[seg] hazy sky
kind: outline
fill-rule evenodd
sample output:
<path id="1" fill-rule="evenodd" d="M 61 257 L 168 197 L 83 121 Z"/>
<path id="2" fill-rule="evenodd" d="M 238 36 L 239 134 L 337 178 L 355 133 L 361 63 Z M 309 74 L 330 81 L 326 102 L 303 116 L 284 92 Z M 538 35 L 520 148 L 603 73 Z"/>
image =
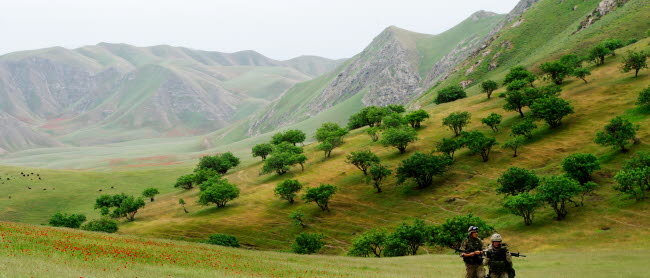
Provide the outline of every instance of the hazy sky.
<path id="1" fill-rule="evenodd" d="M 519 0 L 456 0 L 452 1 L 434 0 L 215 0 L 181 0 L 23 0 L 17 1 L 3 0 L 0 6 L 0 33 L 4 39 L 0 42 L 0 55 L 14 51 L 57 46 L 72 48 L 104 42 L 133 44 L 139 46 L 166 44 L 204 50 L 230 52 L 251 49 L 275 59 L 285 59 L 307 54 L 336 58 L 350 57 L 359 52 L 379 33 L 386 27 L 392 25 L 418 32 L 436 34 L 448 29 L 478 10 L 487 10 L 499 13 L 508 13 Z"/>

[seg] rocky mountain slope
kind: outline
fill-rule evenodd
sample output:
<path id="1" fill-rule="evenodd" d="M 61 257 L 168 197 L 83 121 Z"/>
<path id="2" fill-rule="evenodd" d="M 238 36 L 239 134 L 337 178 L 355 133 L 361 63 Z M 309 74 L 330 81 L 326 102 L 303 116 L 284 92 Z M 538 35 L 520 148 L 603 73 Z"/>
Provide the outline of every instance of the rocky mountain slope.
<path id="1" fill-rule="evenodd" d="M 334 72 L 295 86 L 289 90 L 279 99 L 273 103 L 252 122 L 248 134 L 253 135 L 269 131 L 281 126 L 299 122 L 329 109 L 336 109 L 336 106 L 355 97 L 361 100 L 356 104 L 357 108 L 368 105 L 384 105 L 398 103 L 405 104 L 421 94 L 436 79 L 429 77 L 431 71 L 445 71 L 458 61 L 466 58 L 466 52 L 458 49 L 472 48 L 494 29 L 506 17 L 491 12 L 479 11 L 446 32 L 436 35 L 416 33 L 393 26 L 387 28 L 374 39 L 363 51 L 347 61 Z M 356 112 L 354 108 L 340 112 L 350 114 Z M 448 66 L 439 66 L 440 62 L 448 64 Z"/>
<path id="2" fill-rule="evenodd" d="M 285 61 L 274 60 L 253 51 L 230 53 L 209 52 L 169 46 L 137 47 L 124 44 L 100 44 L 71 50 L 59 47 L 8 54 L 0 57 L 0 110 L 14 125 L 24 127 L 10 131 L 17 137 L 35 138 L 51 137 L 47 140 L 16 140 L 5 138 L 0 147 L 8 151 L 56 145 L 57 141 L 74 145 L 88 145 L 154 137 L 200 134 L 216 130 L 253 113 L 296 83 L 306 81 L 331 70 L 342 62 L 314 56 L 305 56 Z"/>

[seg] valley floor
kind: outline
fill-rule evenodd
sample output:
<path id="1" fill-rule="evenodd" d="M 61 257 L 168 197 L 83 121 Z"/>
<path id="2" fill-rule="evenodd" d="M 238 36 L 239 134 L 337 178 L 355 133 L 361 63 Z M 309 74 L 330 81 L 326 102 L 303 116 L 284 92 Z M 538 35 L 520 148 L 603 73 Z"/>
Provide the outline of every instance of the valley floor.
<path id="1" fill-rule="evenodd" d="M 194 243 L 80 231 L 69 229 L 47 227 L 0 221 L 0 277 L 392 277 L 463 277 L 464 266 L 460 258 L 452 254 L 423 255 L 393 258 L 363 258 L 317 255 L 299 255 L 286 253 L 238 249 Z M 569 277 L 573 278 L 588 277 L 649 277 L 647 259 L 643 250 L 621 246 L 613 246 L 607 249 L 582 249 L 534 253 L 529 253 L 527 258 L 514 258 L 518 277 Z"/>

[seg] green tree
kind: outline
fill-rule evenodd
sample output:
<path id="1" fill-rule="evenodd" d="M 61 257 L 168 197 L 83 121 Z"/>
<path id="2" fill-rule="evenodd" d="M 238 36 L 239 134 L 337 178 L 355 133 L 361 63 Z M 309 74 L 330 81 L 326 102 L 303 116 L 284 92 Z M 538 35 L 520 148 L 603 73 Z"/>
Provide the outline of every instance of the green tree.
<path id="1" fill-rule="evenodd" d="M 558 61 L 553 61 L 551 62 L 547 62 L 540 65 L 540 70 L 546 74 L 555 84 L 560 85 L 562 84 L 565 77 L 571 73 L 571 69 L 564 64 Z"/>
<path id="2" fill-rule="evenodd" d="M 420 152 L 415 152 L 412 156 L 402 161 L 401 165 L 398 167 L 397 172 L 398 182 L 401 183 L 405 182 L 408 178 L 413 178 L 421 189 L 430 186 L 433 182 L 433 177 L 444 174 L 452 163 L 451 159 L 447 156 L 437 156 L 429 154 L 424 154 Z"/>
<path id="3" fill-rule="evenodd" d="M 194 184 L 199 185 L 206 181 L 210 178 L 216 176 L 221 176 L 218 172 L 213 169 L 209 168 L 196 168 L 193 175 L 194 179 Z"/>
<path id="4" fill-rule="evenodd" d="M 552 177 L 545 178 L 541 185 L 537 189 L 537 193 L 541 200 L 547 203 L 553 208 L 557 215 L 556 220 L 563 220 L 566 216 L 568 214 L 567 203 L 572 201 L 571 199 L 581 192 L 581 188 L 578 182 L 567 176 L 550 176 Z"/>
<path id="5" fill-rule="evenodd" d="M 100 218 L 102 219 L 98 219 L 92 220 L 86 223 L 82 226 L 81 227 L 82 230 L 102 232 L 109 233 L 114 233 L 118 231 L 118 225 L 117 221 L 110 219 Z"/>
<path id="6" fill-rule="evenodd" d="M 383 129 L 392 128 L 397 128 L 408 124 L 405 118 L 401 115 L 397 113 L 391 113 L 383 118 L 382 121 L 382 127 Z"/>
<path id="7" fill-rule="evenodd" d="M 461 140 L 465 143 L 464 144 L 472 153 L 479 154 L 484 162 L 487 162 L 489 159 L 489 155 L 493 147 L 497 145 L 496 138 L 488 137 L 480 131 L 475 130 L 470 132 L 463 132 Z"/>
<path id="8" fill-rule="evenodd" d="M 463 128 L 469 124 L 471 116 L 470 112 L 463 111 L 465 112 L 453 112 L 446 117 L 442 120 L 443 125 L 449 127 L 454 133 L 456 137 L 460 136 Z"/>
<path id="9" fill-rule="evenodd" d="M 467 95 L 464 89 L 459 85 L 452 85 L 442 89 L 439 91 L 435 101 L 436 104 L 440 104 L 450 102 L 467 97 Z"/>
<path id="10" fill-rule="evenodd" d="M 596 136 L 595 143 L 605 146 L 610 146 L 621 149 L 621 151 L 626 152 L 627 150 L 625 146 L 626 142 L 633 141 L 636 137 L 636 132 L 639 128 L 639 125 L 634 125 L 627 120 L 619 116 L 618 116 L 613 119 L 604 127 L 604 131 L 598 132 Z"/>
<path id="11" fill-rule="evenodd" d="M 304 216 L 305 216 L 303 212 L 299 210 L 295 211 L 294 211 L 289 214 L 289 218 L 292 222 L 293 224 L 298 225 L 303 228 L 307 227 L 307 226 L 304 222 Z"/>
<path id="12" fill-rule="evenodd" d="M 585 83 L 589 83 L 588 82 L 586 79 L 587 76 L 591 75 L 591 73 L 589 69 L 583 68 L 576 68 L 578 69 L 573 70 L 572 75 L 583 80 Z"/>
<path id="13" fill-rule="evenodd" d="M 455 152 L 463 147 L 463 143 L 462 140 L 458 139 L 450 138 L 443 138 L 442 141 L 437 143 L 436 147 L 436 151 L 437 151 L 446 155 L 450 158 L 451 161 L 455 160 L 454 159 L 454 154 Z"/>
<path id="14" fill-rule="evenodd" d="M 316 136 L 317 141 L 321 143 L 318 147 L 318 149 L 324 151 L 326 158 L 330 157 L 331 153 L 334 148 L 338 147 L 343 144 L 343 138 L 348 132 L 348 130 L 339 126 L 338 124 L 331 122 L 327 122 L 322 124 L 322 126 L 316 130 Z"/>
<path id="15" fill-rule="evenodd" d="M 154 200 L 155 195 L 161 194 L 157 188 L 148 188 L 143 191 L 142 195 L 147 198 L 150 198 L 150 201 L 153 202 Z"/>
<path id="16" fill-rule="evenodd" d="M 595 46 L 590 50 L 589 55 L 589 59 L 598 65 L 603 65 L 605 62 L 605 56 L 611 54 L 611 50 L 607 48 L 604 44 L 603 45 L 602 43 Z"/>
<path id="17" fill-rule="evenodd" d="M 262 168 L 262 173 L 270 173 L 275 172 L 279 175 L 283 175 L 289 171 L 290 167 L 296 164 L 300 164 L 303 171 L 304 171 L 304 164 L 308 158 L 303 154 L 303 148 L 295 146 L 288 142 L 282 142 L 281 144 L 275 145 L 270 157 L 267 158 Z"/>
<path id="18" fill-rule="evenodd" d="M 82 223 L 86 221 L 86 216 L 82 214 L 70 214 L 57 212 L 51 217 L 49 221 L 49 225 L 56 227 L 79 228 Z"/>
<path id="19" fill-rule="evenodd" d="M 614 186 L 614 189 L 632 196 L 637 200 L 641 200 L 645 198 L 645 191 L 650 190 L 650 153 L 646 152 L 640 152 L 634 157 L 626 162 L 623 168 L 615 177 L 615 179 L 618 184 Z"/>
<path id="20" fill-rule="evenodd" d="M 262 144 L 258 144 L 253 147 L 252 149 L 252 153 L 253 157 L 261 157 L 263 161 L 264 160 L 268 157 L 267 156 L 271 154 L 273 150 L 273 144 L 263 143 Z"/>
<path id="21" fill-rule="evenodd" d="M 409 144 L 417 140 L 418 140 L 417 133 L 414 128 L 408 127 L 401 127 L 399 128 L 390 128 L 384 131 L 382 138 L 380 141 L 384 147 L 392 146 L 398 149 L 400 153 L 405 153 L 408 145 Z"/>
<path id="22" fill-rule="evenodd" d="M 205 190 L 201 191 L 198 202 L 199 204 L 204 205 L 216 204 L 218 208 L 219 207 L 224 207 L 229 201 L 233 200 L 239 196 L 240 191 L 238 187 L 224 179 L 220 179 L 214 176 L 204 183 Z"/>
<path id="23" fill-rule="evenodd" d="M 509 212 L 515 215 L 523 217 L 525 225 L 531 225 L 534 217 L 535 211 L 543 206 L 543 203 L 536 195 L 525 192 L 518 195 L 508 197 L 505 201 L 503 205 Z"/>
<path id="24" fill-rule="evenodd" d="M 322 234 L 318 234 L 308 233 L 302 232 L 296 237 L 294 242 L 291 246 L 293 251 L 298 254 L 312 254 L 317 252 L 326 244 L 323 240 L 324 236 Z"/>
<path id="25" fill-rule="evenodd" d="M 518 155 L 518 150 L 524 145 L 525 141 L 524 137 L 520 136 L 516 136 L 506 141 L 502 146 L 503 149 L 507 148 L 512 150 L 513 152 L 513 157 L 517 157 Z"/>
<path id="26" fill-rule="evenodd" d="M 584 197 L 588 194 L 592 193 L 598 186 L 599 185 L 594 182 L 590 181 L 583 184 L 581 184 L 581 197 L 580 206 L 583 206 L 584 204 Z"/>
<path id="27" fill-rule="evenodd" d="M 373 229 L 368 231 L 357 237 L 353 240 L 351 249 L 347 252 L 349 256 L 367 257 L 373 255 L 376 257 L 380 257 L 385 247 L 386 242 L 387 238 L 387 232 L 382 229 Z"/>
<path id="28" fill-rule="evenodd" d="M 430 117 L 430 116 L 425 110 L 421 109 L 417 110 L 416 110 L 409 113 L 405 116 L 405 120 L 414 128 L 420 128 L 421 126 L 421 122 L 422 122 Z"/>
<path id="29" fill-rule="evenodd" d="M 507 111 L 515 111 L 519 113 L 522 118 L 524 117 L 523 108 L 530 105 L 530 99 L 526 96 L 522 90 L 515 90 L 506 92 L 506 95 L 505 99 L 506 103 L 504 104 L 503 109 Z"/>
<path id="30" fill-rule="evenodd" d="M 632 70 L 636 71 L 635 72 L 635 77 L 637 77 L 640 70 L 644 68 L 648 68 L 647 59 L 650 54 L 643 51 L 637 52 L 632 51 L 628 51 L 626 57 L 625 55 L 621 69 L 626 73 Z"/>
<path id="31" fill-rule="evenodd" d="M 624 44 L 621 40 L 615 39 L 608 39 L 604 41 L 603 40 L 603 45 L 608 49 L 610 50 L 612 56 L 616 56 L 615 50 L 623 47 L 625 45 Z"/>
<path id="32" fill-rule="evenodd" d="M 398 251 L 393 248 L 390 248 L 396 245 L 392 244 L 386 247 L 385 256 L 391 256 L 415 255 L 420 247 L 426 244 L 430 237 L 431 227 L 425 224 L 423 219 L 415 219 L 412 225 L 404 223 L 397 227 L 395 231 L 387 236 L 387 242 L 400 242 L 399 246 L 404 246 L 407 248 L 398 248 Z M 402 250 L 406 251 L 406 254 L 402 254 Z"/>
<path id="33" fill-rule="evenodd" d="M 535 80 L 536 80 L 536 76 L 534 74 L 527 70 L 522 66 L 517 66 L 512 68 L 511 68 L 509 72 L 506 76 L 503 83 L 505 85 L 509 84 L 514 81 L 523 81 L 530 85 L 532 87 Z"/>
<path id="34" fill-rule="evenodd" d="M 279 144 L 283 142 L 287 142 L 290 143 L 295 146 L 298 143 L 302 143 L 304 142 L 306 138 L 306 134 L 302 131 L 300 130 L 295 129 L 291 130 L 288 130 L 284 132 L 280 132 L 273 135 L 272 137 L 271 144 L 275 145 Z"/>
<path id="35" fill-rule="evenodd" d="M 642 91 L 641 91 L 637 100 L 636 105 L 645 110 L 650 110 L 650 86 L 649 86 Z"/>
<path id="36" fill-rule="evenodd" d="M 486 125 L 490 127 L 494 132 L 498 132 L 498 127 L 500 124 L 502 120 L 503 116 L 499 114 L 495 113 L 491 113 L 488 117 L 481 119 L 481 122 Z"/>
<path id="37" fill-rule="evenodd" d="M 225 152 L 227 153 L 220 154 L 213 156 L 205 156 L 201 158 L 197 167 L 199 169 L 213 169 L 218 173 L 223 175 L 229 170 L 239 165 L 240 161 L 239 158 L 235 157 L 231 152 Z"/>
<path id="38" fill-rule="evenodd" d="M 195 178 L 194 174 L 189 174 L 181 176 L 180 176 L 177 180 L 174 186 L 175 188 L 179 188 L 179 187 L 183 189 L 188 190 L 193 188 Z"/>
<path id="39" fill-rule="evenodd" d="M 483 92 L 487 94 L 487 98 L 490 99 L 493 92 L 498 88 L 498 84 L 495 81 L 491 80 L 487 80 L 481 83 L 481 88 Z"/>
<path id="40" fill-rule="evenodd" d="M 516 136 L 520 135 L 530 139 L 531 137 L 532 139 L 532 131 L 537 128 L 537 126 L 532 120 L 528 119 L 526 119 L 512 126 L 512 130 L 511 131 L 512 135 Z"/>
<path id="41" fill-rule="evenodd" d="M 213 235 L 209 235 L 209 237 L 206 243 L 210 244 L 237 248 L 241 246 L 240 245 L 236 237 L 231 235 L 221 234 L 211 234 Z"/>
<path id="42" fill-rule="evenodd" d="M 102 195 L 96 199 L 94 209 L 100 209 L 100 213 L 103 215 L 108 215 L 113 218 L 117 218 L 124 217 L 129 221 L 133 221 L 135 216 L 139 209 L 145 206 L 144 200 L 140 197 L 136 198 L 133 196 L 129 196 L 123 193 L 119 194 L 113 195 Z M 111 213 L 110 209 L 113 209 Z"/>
<path id="43" fill-rule="evenodd" d="M 290 204 L 294 204 L 294 199 L 297 194 L 296 193 L 302 189 L 302 184 L 298 180 L 288 179 L 278 184 L 274 190 L 275 194 L 281 198 L 287 200 Z"/>
<path id="44" fill-rule="evenodd" d="M 600 169 L 600 164 L 597 158 L 593 154 L 581 153 L 576 153 L 568 156 L 562 161 L 562 165 L 563 169 L 567 174 L 570 177 L 576 180 L 581 184 L 585 184 L 587 182 L 591 180 L 591 174 L 595 171 Z"/>
<path id="45" fill-rule="evenodd" d="M 395 104 L 390 104 L 385 107 L 391 111 L 391 112 L 398 113 L 404 113 L 406 110 L 404 106 L 403 105 Z"/>
<path id="46" fill-rule="evenodd" d="M 471 226 L 479 227 L 479 238 L 485 238 L 493 234 L 495 230 L 493 226 L 489 225 L 482 219 L 470 213 L 466 215 L 459 215 L 446 219 L 444 223 L 433 227 L 432 231 L 432 235 L 430 240 L 432 245 L 434 245 L 452 248 L 459 248 L 462 242 L 467 236 L 467 229 Z"/>
<path id="47" fill-rule="evenodd" d="M 583 68 L 582 67 L 583 58 L 582 58 L 575 54 L 569 54 L 562 56 L 559 60 L 559 62 L 568 67 L 570 70 L 572 72 L 579 68 Z"/>
<path id="48" fill-rule="evenodd" d="M 376 164 L 372 164 L 368 170 L 368 174 L 366 177 L 366 183 L 372 183 L 378 193 L 382 193 L 381 185 L 384 180 L 391 175 L 392 171 L 385 166 L 379 163 L 374 163 Z"/>
<path id="49" fill-rule="evenodd" d="M 502 194 L 514 196 L 526 192 L 528 192 L 536 188 L 540 183 L 539 177 L 529 170 L 522 168 L 515 167 L 511 167 L 502 174 L 497 181 L 499 186 L 496 190 L 497 194 Z"/>
<path id="50" fill-rule="evenodd" d="M 188 212 L 185 206 L 186 205 L 186 201 L 185 203 L 184 199 L 181 198 L 180 197 L 178 201 L 179 203 L 183 209 L 185 213 L 189 213 Z"/>
<path id="51" fill-rule="evenodd" d="M 379 135 L 380 129 L 377 127 L 371 127 L 367 129 L 366 132 L 371 138 L 373 142 L 375 142 L 379 140 Z"/>
<path id="52" fill-rule="evenodd" d="M 319 207 L 323 211 L 330 211 L 329 206 L 329 202 L 332 197 L 336 193 L 337 189 L 335 186 L 328 184 L 322 184 L 318 187 L 308 188 L 306 193 L 302 198 L 307 202 L 315 202 Z"/>
<path id="53" fill-rule="evenodd" d="M 552 129 L 553 128 L 558 127 L 561 123 L 562 118 L 570 114 L 574 113 L 573 108 L 568 101 L 558 97 L 544 97 L 534 101 L 530 108 L 534 117 L 546 121 Z"/>
<path id="54" fill-rule="evenodd" d="M 375 154 L 369 150 L 361 150 L 356 152 L 352 152 L 346 156 L 346 162 L 353 165 L 363 172 L 364 176 L 367 176 L 367 171 L 369 167 L 373 164 L 380 162 L 380 158 Z"/>

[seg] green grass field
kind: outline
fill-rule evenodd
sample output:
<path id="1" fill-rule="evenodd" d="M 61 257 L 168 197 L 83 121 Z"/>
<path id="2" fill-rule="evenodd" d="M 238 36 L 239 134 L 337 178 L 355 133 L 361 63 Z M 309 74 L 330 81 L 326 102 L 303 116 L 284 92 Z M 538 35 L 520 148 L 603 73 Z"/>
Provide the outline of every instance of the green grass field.
<path id="1" fill-rule="evenodd" d="M 452 253 L 391 258 L 362 258 L 316 255 L 299 255 L 286 253 L 244 250 L 204 244 L 87 232 L 61 228 L 42 227 L 0 221 L 0 277 L 300 277 L 384 277 L 388 278 L 409 277 L 463 277 L 464 266 L 461 259 Z M 640 247 L 628 248 L 619 245 L 597 250 L 580 248 L 558 252 L 543 252 L 528 254 L 528 258 L 513 258 L 518 277 L 569 277 L 573 278 L 590 277 L 648 277 L 646 259 Z"/>

